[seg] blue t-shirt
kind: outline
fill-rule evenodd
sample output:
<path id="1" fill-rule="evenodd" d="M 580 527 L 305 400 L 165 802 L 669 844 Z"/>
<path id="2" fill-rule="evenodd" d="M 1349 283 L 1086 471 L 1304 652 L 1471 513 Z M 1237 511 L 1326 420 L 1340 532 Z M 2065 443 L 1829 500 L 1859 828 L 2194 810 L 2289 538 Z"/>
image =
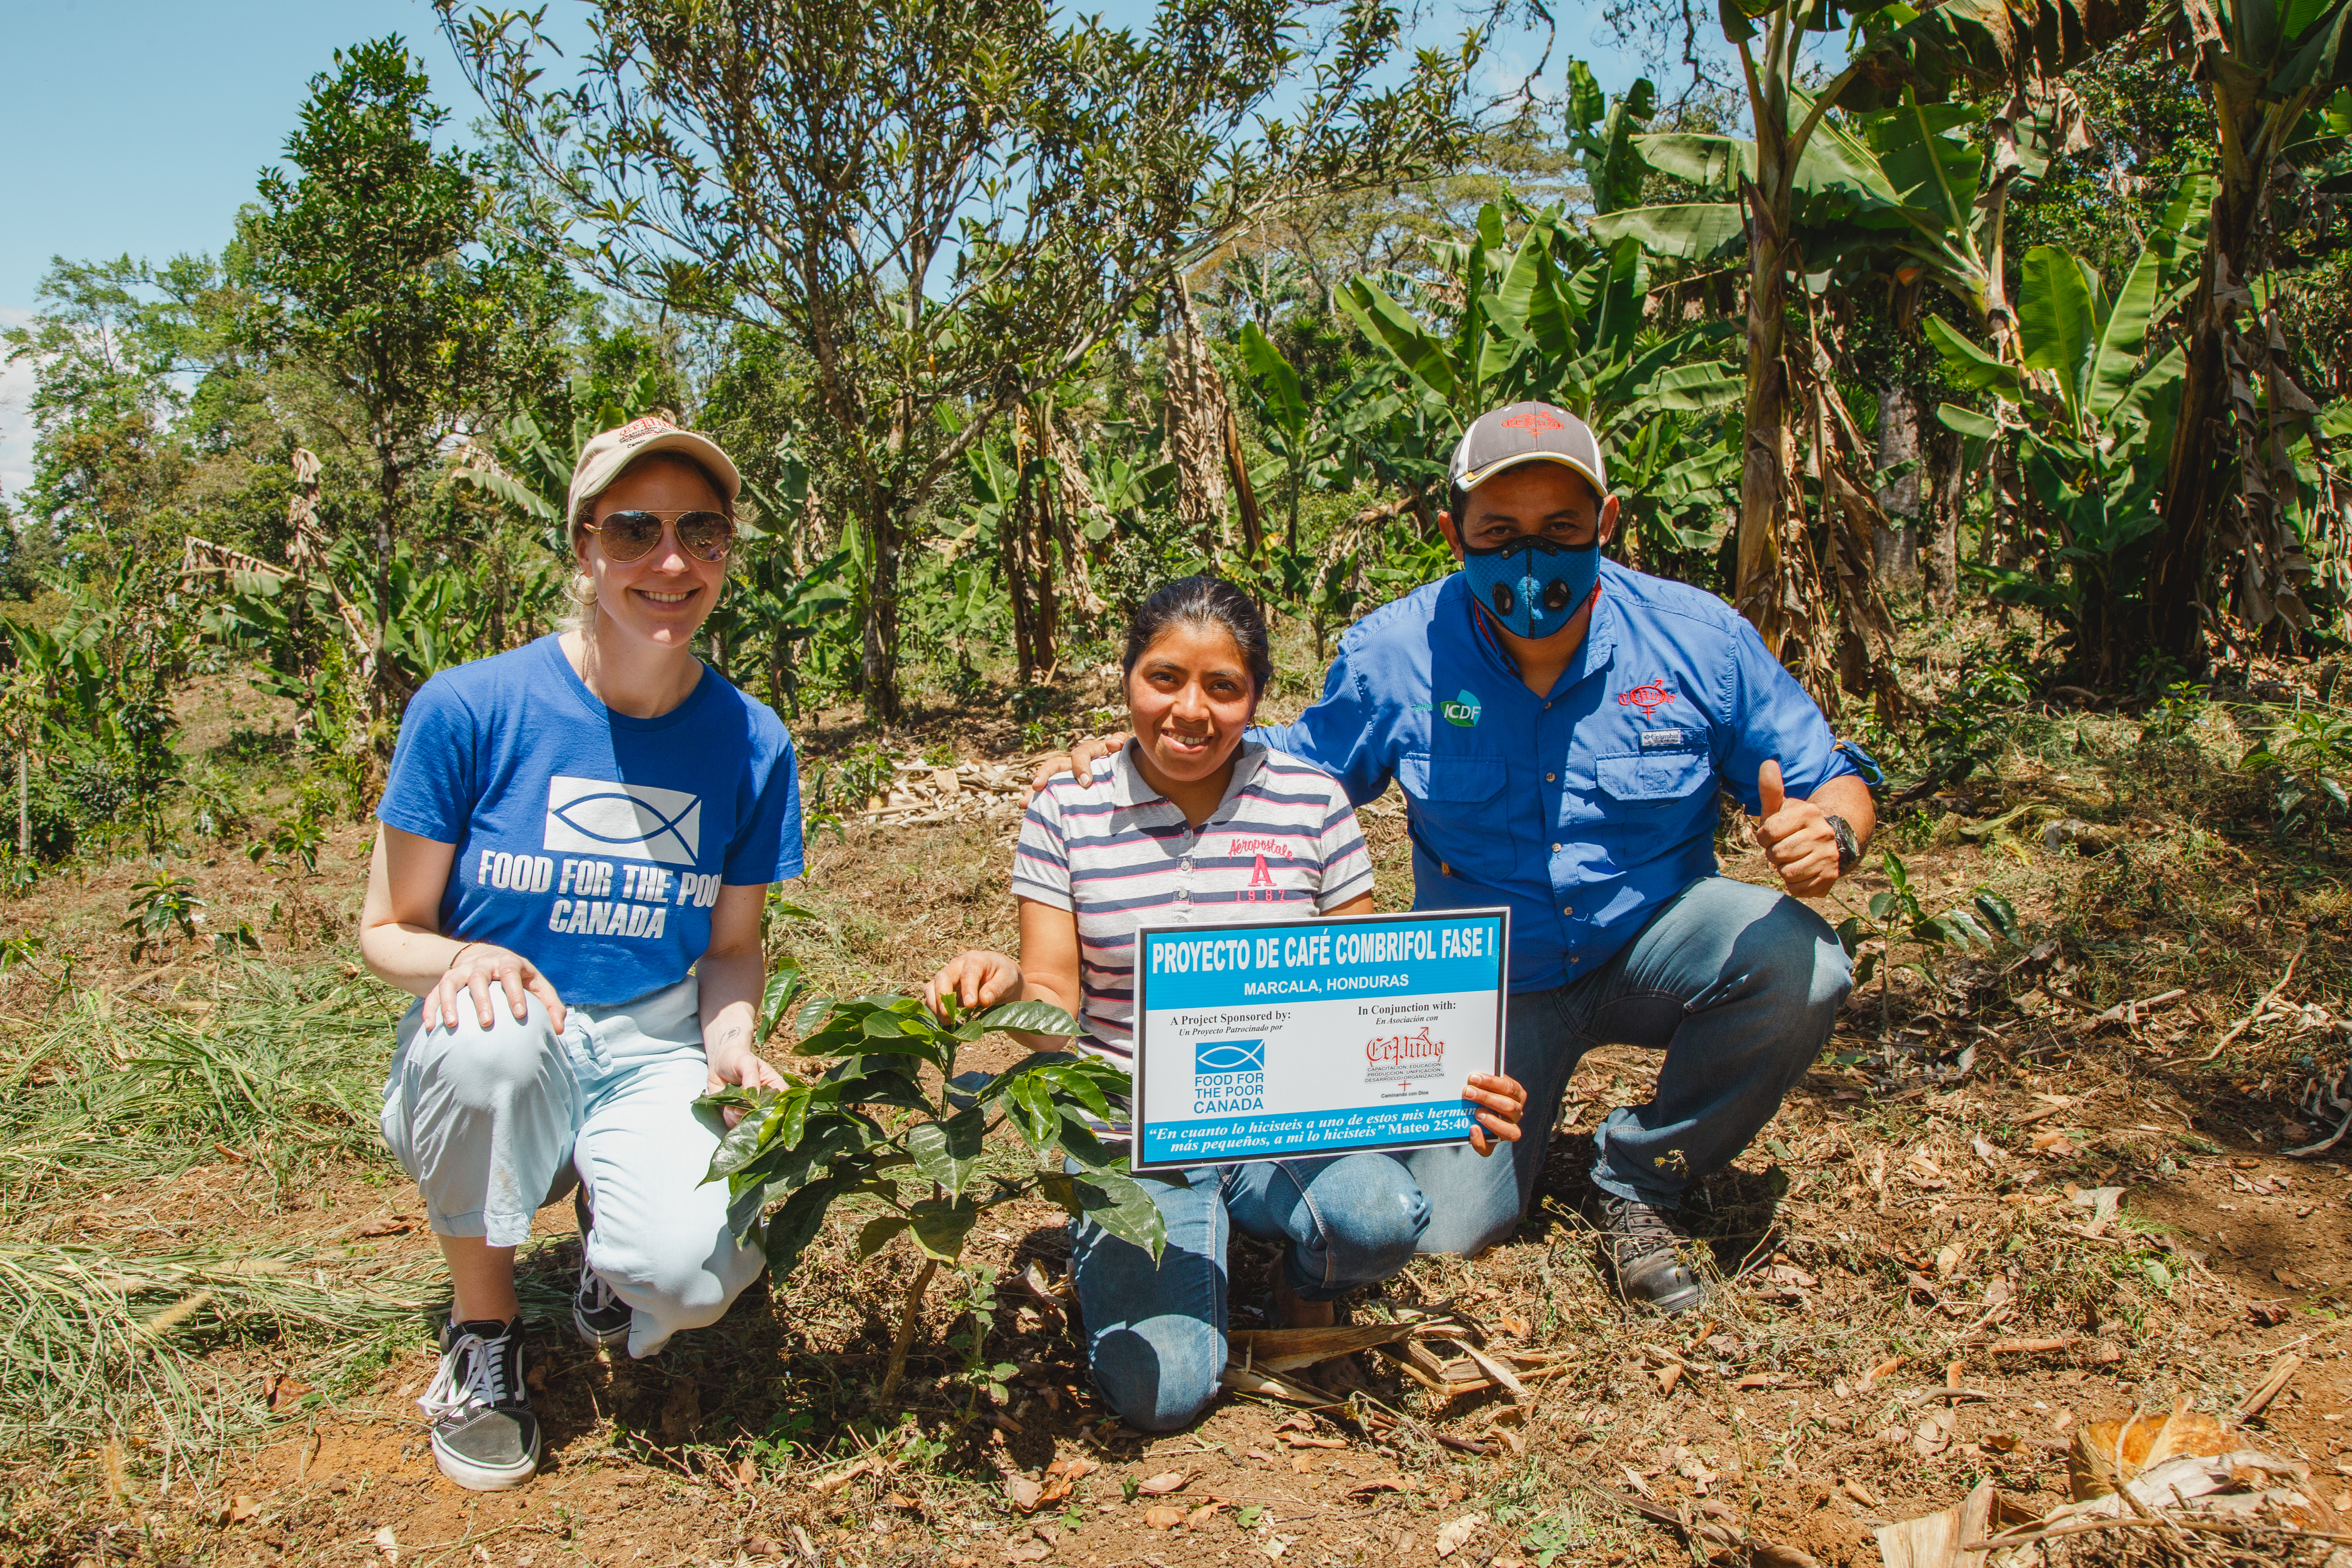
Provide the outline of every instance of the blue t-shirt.
<path id="1" fill-rule="evenodd" d="M 1342 637 L 1321 699 L 1293 725 L 1249 734 L 1329 771 L 1359 807 L 1377 799 L 1393 778 L 1406 796 L 1418 910 L 1509 905 L 1511 990 L 1557 988 L 1594 972 L 1618 952 L 1669 898 L 1717 869 L 1713 846 L 1719 789 L 1756 812 L 1759 763 L 1777 759 L 1789 796 L 1804 799 L 1830 779 L 1876 766 L 1835 736 L 1820 710 L 1738 615 L 1713 595 L 1605 562 L 1589 631 L 1549 694 L 1531 693 L 1457 573 L 1370 613 Z"/>
<path id="2" fill-rule="evenodd" d="M 723 885 L 764 885 L 802 872 L 803 845 L 796 767 L 791 739 L 774 712 L 706 668 L 688 700 L 658 718 L 636 719 L 613 711 L 591 693 L 551 635 L 521 648 L 446 670 L 430 679 L 407 706 L 378 817 L 390 826 L 457 848 L 439 912 L 443 933 L 509 948 L 539 967 L 566 1003 L 609 1006 L 681 981 L 710 944 L 710 911 Z"/>

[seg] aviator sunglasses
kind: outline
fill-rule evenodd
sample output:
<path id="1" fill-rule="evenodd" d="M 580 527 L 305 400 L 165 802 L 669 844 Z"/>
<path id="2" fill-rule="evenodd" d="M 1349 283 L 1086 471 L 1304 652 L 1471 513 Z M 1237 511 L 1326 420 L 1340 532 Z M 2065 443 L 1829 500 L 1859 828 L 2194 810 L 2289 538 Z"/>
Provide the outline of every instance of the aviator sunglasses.
<path id="1" fill-rule="evenodd" d="M 708 510 L 630 510 L 614 511 L 583 526 L 599 536 L 606 558 L 617 563 L 634 563 L 652 552 L 661 542 L 666 520 L 674 523 L 679 547 L 689 556 L 707 562 L 719 562 L 728 555 L 734 535 L 734 524 L 722 512 Z"/>

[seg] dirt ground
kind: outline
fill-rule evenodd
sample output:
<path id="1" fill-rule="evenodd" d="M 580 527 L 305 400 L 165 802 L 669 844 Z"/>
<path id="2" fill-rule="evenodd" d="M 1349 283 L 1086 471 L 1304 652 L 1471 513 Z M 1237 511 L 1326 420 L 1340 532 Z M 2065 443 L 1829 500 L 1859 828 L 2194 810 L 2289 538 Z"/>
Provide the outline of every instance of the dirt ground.
<path id="1" fill-rule="evenodd" d="M 2309 1461 L 2334 1499 L 2352 1488 L 2343 1310 L 2352 1298 L 2352 1169 L 2337 1155 L 2293 1160 L 2292 1058 L 2343 1056 L 2330 980 L 2303 981 L 2210 1064 L 2199 1061 L 2303 948 L 2328 956 L 2347 936 L 2340 886 L 2279 871 L 2254 845 L 2014 759 L 2000 789 L 1897 832 L 1913 876 L 1948 899 L 1992 883 L 2014 898 L 2032 944 L 1859 992 L 1823 1060 L 1735 1166 L 1709 1179 L 1685 1213 L 1717 1277 L 1708 1308 L 1667 1323 L 1628 1313 L 1595 1265 L 1587 1223 L 1589 1132 L 1611 1106 L 1645 1099 L 1655 1059 L 1632 1048 L 1599 1051 L 1578 1071 L 1535 1208 L 1512 1243 L 1477 1260 L 1427 1258 L 1351 1310 L 1358 1322 L 1414 1306 L 1465 1314 L 1526 1385 L 1442 1398 L 1378 1355 L 1359 1359 L 1350 1403 L 1325 1410 L 1229 1395 L 1191 1431 L 1150 1438 L 1120 1427 L 1087 1390 L 1082 1357 L 1048 1304 L 1008 1288 L 987 1325 L 987 1352 L 1021 1367 L 1007 1405 L 965 1412 L 950 1334 L 971 1324 L 935 1289 L 900 1411 L 872 1397 L 909 1261 L 898 1249 L 855 1265 L 851 1219 L 839 1215 L 789 1280 L 756 1285 L 722 1321 L 642 1364 L 582 1348 L 551 1313 L 530 1347 L 547 1459 L 537 1480 L 509 1494 L 467 1494 L 436 1476 L 415 1400 L 434 1371 L 425 1324 L 360 1379 L 312 1386 L 298 1350 L 222 1352 L 238 1375 L 291 1390 L 276 1427 L 169 1481 L 100 1451 L 0 1460 L 16 1558 L 47 1563 L 451 1564 L 1140 1564 L 1690 1562 L 1687 1530 L 1711 1520 L 1839 1568 L 1877 1562 L 1871 1527 L 1948 1506 L 1982 1478 L 2032 1503 L 2063 1500 L 2068 1433 L 2081 1422 L 2190 1402 L 2227 1414 L 2289 1355 L 2301 1358 L 2285 1390 L 2249 1424 L 2266 1447 Z M 989 814 L 927 826 L 852 824 L 814 844 L 790 948 L 824 990 L 918 981 L 959 947 L 1012 941 L 1010 797 Z M 415 1193 L 383 1156 L 343 1160 L 296 1189 L 227 1143 L 163 1183 L 72 1193 L 22 1229 L 134 1251 L 228 1238 L 307 1242 L 376 1269 L 430 1258 Z M 179 942 L 132 963 L 121 911 L 152 866 L 130 858 L 58 878 L 5 912 L 7 934 L 38 933 L 44 960 L 9 973 L 0 1006 L 24 1038 L 68 951 L 78 981 L 136 1005 L 194 1008 L 224 981 L 209 943 Z M 367 834 L 341 823 L 310 872 L 249 860 L 234 843 L 184 863 L 213 923 L 249 923 L 267 962 L 350 964 Z M 2147 852 L 2121 865 L 2009 837 L 1954 836 L 2028 798 L 2081 811 L 2087 795 Z M 1066 1252 L 1058 1211 L 1041 1205 L 976 1237 L 972 1261 L 1056 1277 Z M 543 1212 L 525 1274 L 552 1301 L 578 1262 L 568 1204 Z M 1014 759 L 1013 727 L 940 722 L 897 743 L 991 762 Z M 1367 814 L 1385 909 L 1410 902 L 1404 832 L 1392 798 Z M 870 736 L 836 713 L 795 727 L 812 760 Z M 1255 1300 L 1269 1253 L 1237 1243 L 1234 1300 Z M 2187 994 L 2104 1020 L 2097 1010 L 2171 989 Z M 1864 871 L 1843 892 L 1856 909 L 1886 879 Z M 1733 830 L 1726 869 L 1761 879 Z"/>

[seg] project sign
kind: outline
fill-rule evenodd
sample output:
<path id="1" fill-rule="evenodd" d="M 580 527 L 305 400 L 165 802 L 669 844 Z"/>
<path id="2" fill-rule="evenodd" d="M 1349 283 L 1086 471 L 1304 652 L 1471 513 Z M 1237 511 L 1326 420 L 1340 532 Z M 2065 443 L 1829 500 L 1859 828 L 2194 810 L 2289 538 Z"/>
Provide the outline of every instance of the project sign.
<path id="1" fill-rule="evenodd" d="M 1133 1169 L 1150 1170 L 1466 1142 L 1475 1121 L 1461 1096 L 1469 1074 L 1501 1072 L 1509 911 L 1500 909 L 1148 929 L 1138 931 Z"/>

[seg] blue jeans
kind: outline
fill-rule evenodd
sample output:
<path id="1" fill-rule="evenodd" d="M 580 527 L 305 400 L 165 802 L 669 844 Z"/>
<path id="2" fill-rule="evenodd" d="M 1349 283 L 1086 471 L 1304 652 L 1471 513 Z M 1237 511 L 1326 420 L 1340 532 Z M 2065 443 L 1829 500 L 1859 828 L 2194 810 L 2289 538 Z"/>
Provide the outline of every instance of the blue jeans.
<path id="1" fill-rule="evenodd" d="M 1418 1151 L 1402 1157 L 1436 1214 L 1419 1245 L 1423 1252 L 1473 1254 L 1509 1239 L 1530 1202 L 1565 1088 L 1580 1058 L 1597 1045 L 1627 1044 L 1664 1051 L 1652 1100 L 1612 1111 L 1597 1131 L 1593 1181 L 1603 1191 L 1672 1211 L 1690 1182 L 1727 1165 L 1763 1128 L 1824 1047 L 1853 982 L 1849 961 L 1831 927 L 1812 910 L 1776 890 L 1715 876 L 1696 881 L 1664 905 L 1619 953 L 1591 974 L 1559 988 L 1510 995 L 1506 1037 L 1506 1068 L 1529 1092 L 1512 1160 L 1482 1159 L 1465 1146 Z"/>
<path id="2" fill-rule="evenodd" d="M 1151 1192 L 1166 1229 L 1166 1244 L 1157 1265 L 1144 1250 L 1088 1223 L 1074 1223 L 1074 1271 L 1095 1383 L 1108 1404 L 1128 1424 L 1144 1431 L 1171 1431 L 1189 1425 L 1216 1396 L 1227 1358 L 1227 1249 L 1232 1226 L 1258 1240 L 1289 1243 L 1286 1264 L 1289 1286 L 1304 1300 L 1332 1300 L 1353 1287 L 1388 1279 L 1408 1262 L 1430 1221 L 1431 1206 L 1398 1159 L 1378 1152 L 1196 1168 L 1184 1172 L 1189 1187 L 1146 1174 L 1138 1178 Z"/>

